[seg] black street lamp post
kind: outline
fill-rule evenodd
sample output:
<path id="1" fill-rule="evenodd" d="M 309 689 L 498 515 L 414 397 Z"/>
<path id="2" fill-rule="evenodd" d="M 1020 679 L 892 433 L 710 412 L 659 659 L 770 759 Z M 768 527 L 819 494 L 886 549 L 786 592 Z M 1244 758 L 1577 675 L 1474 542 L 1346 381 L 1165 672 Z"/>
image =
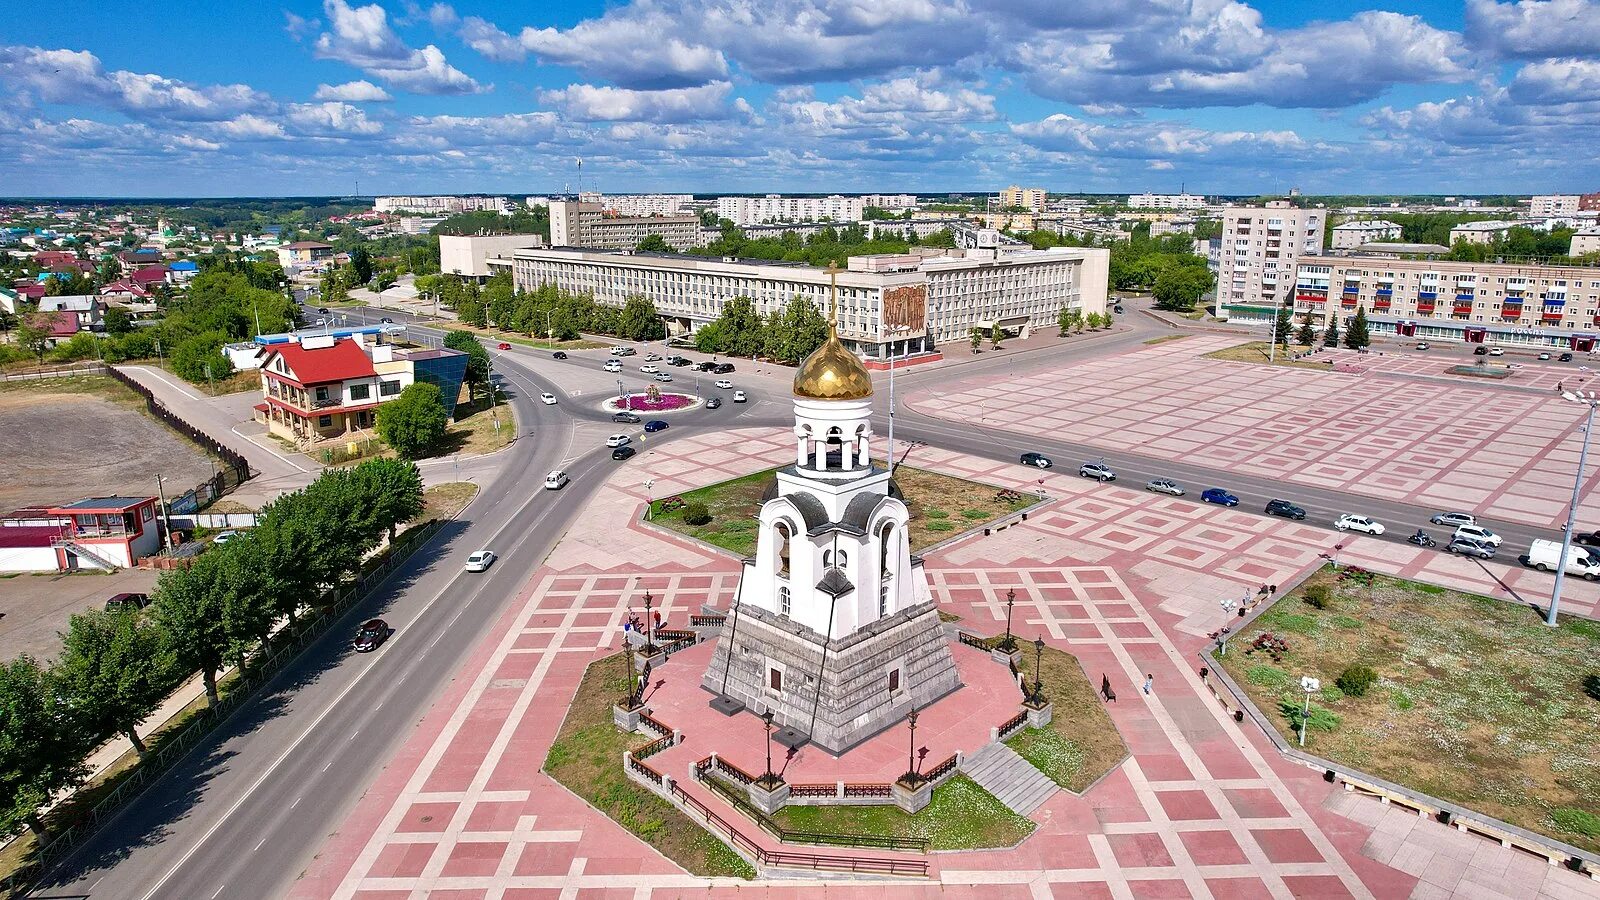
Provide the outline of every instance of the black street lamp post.
<path id="1" fill-rule="evenodd" d="M 646 638 L 644 652 L 647 657 L 655 653 L 655 646 L 653 642 L 654 628 L 652 614 L 652 606 L 653 598 L 651 592 L 647 589 L 644 595 L 645 623 L 645 634 Z"/>
<path id="2" fill-rule="evenodd" d="M 1041 670 L 1042 652 L 1046 644 L 1040 637 L 1035 639 L 1036 659 L 1033 698 L 1036 704 L 1042 706 L 1044 698 L 1042 691 Z"/>
<path id="3" fill-rule="evenodd" d="M 774 714 L 770 709 L 761 715 L 766 733 L 766 766 L 764 774 L 760 779 L 763 787 L 770 789 L 775 786 L 778 779 L 772 768 L 772 733 L 774 721 Z"/>
<path id="4" fill-rule="evenodd" d="M 622 704 L 624 709 L 631 710 L 635 707 L 636 683 L 637 677 L 633 666 L 632 651 L 625 637 L 620 655 L 626 670 L 625 682 L 626 692 Z"/>
<path id="5" fill-rule="evenodd" d="M 1014 588 L 1008 588 L 1007 595 L 1007 607 L 1006 632 L 1002 647 L 1008 652 L 1014 651 L 1017 646 L 1012 631 L 1012 621 L 1015 598 Z"/>
<path id="6" fill-rule="evenodd" d="M 919 712 L 914 706 L 908 714 L 908 720 L 910 731 L 910 736 L 908 758 L 908 770 L 903 779 L 909 786 L 914 786 L 920 781 L 920 775 L 916 769 L 916 750 L 915 731 Z"/>

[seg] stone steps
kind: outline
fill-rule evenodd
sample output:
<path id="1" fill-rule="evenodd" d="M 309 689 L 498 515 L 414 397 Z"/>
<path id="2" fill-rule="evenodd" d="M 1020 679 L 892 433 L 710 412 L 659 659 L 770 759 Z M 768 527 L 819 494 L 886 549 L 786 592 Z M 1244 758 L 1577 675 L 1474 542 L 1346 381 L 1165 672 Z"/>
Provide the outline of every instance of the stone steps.
<path id="1" fill-rule="evenodd" d="M 1059 786 L 1027 761 L 1004 744 L 997 742 L 988 745 L 963 761 L 960 770 L 975 782 L 995 796 L 1009 808 L 1021 815 L 1029 815 L 1058 790 Z"/>

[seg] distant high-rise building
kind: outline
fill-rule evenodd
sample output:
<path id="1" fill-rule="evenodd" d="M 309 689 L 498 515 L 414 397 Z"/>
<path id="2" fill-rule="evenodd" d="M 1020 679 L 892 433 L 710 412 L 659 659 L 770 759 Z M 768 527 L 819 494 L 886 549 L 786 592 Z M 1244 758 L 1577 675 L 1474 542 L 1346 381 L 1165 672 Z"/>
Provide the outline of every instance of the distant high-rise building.
<path id="1" fill-rule="evenodd" d="M 1531 198 L 1530 205 L 1530 215 L 1537 217 L 1544 217 L 1563 216 L 1575 214 L 1580 208 L 1581 195 L 1536 195 Z"/>
<path id="2" fill-rule="evenodd" d="M 1600 210 L 1600 192 L 1580 195 L 1579 202 L 1579 211 L 1585 211 Z"/>
<path id="3" fill-rule="evenodd" d="M 683 251 L 699 243 L 699 217 L 695 215 L 665 216 L 608 216 L 601 204 L 563 200 L 550 202 L 551 244 L 557 247 L 579 247 L 597 249 L 630 250 L 635 248 L 649 235 L 660 235 L 671 249 Z"/>
<path id="4" fill-rule="evenodd" d="M 1046 192 L 1044 188 L 1024 188 L 1016 185 L 1012 185 L 1000 191 L 999 199 L 1001 208 L 1021 207 L 1035 213 L 1044 211 Z"/>
<path id="5" fill-rule="evenodd" d="M 1174 195 L 1168 194 L 1155 194 L 1147 192 L 1141 194 L 1129 195 L 1127 203 L 1130 208 L 1139 209 L 1161 209 L 1192 210 L 1204 208 L 1207 204 L 1203 196 L 1182 193 Z"/>
<path id="6" fill-rule="evenodd" d="M 409 212 L 440 214 L 446 215 L 463 212 L 490 211 L 509 215 L 513 207 L 504 197 L 476 196 L 386 196 L 374 198 L 374 210 L 382 213 Z"/>
<path id="7" fill-rule="evenodd" d="M 720 197 L 717 201 L 717 215 L 739 226 L 777 222 L 807 222 L 827 220 L 838 222 L 853 222 L 861 220 L 866 205 L 861 197 L 846 197 L 839 195 L 824 197 L 788 197 L 774 194 L 761 197 Z"/>
<path id="8" fill-rule="evenodd" d="M 694 199 L 692 194 L 649 194 L 647 195 L 604 195 L 595 200 L 605 211 L 621 216 L 675 216 L 681 214 L 686 206 Z"/>
<path id="9" fill-rule="evenodd" d="M 1396 223 L 1384 220 L 1357 220 L 1343 223 L 1333 227 L 1332 250 L 1353 250 L 1372 242 L 1397 240 L 1402 236 L 1403 230 L 1402 226 Z"/>
<path id="10" fill-rule="evenodd" d="M 1272 321 L 1276 306 L 1291 303 L 1297 263 L 1300 257 L 1321 252 L 1326 224 L 1325 211 L 1318 209 L 1300 209 L 1284 201 L 1270 201 L 1263 207 L 1229 207 L 1224 210 L 1217 294 L 1219 317 L 1240 320 Z"/>
<path id="11" fill-rule="evenodd" d="M 865 207 L 875 207 L 887 210 L 902 210 L 912 208 L 917 205 L 917 199 L 915 195 L 907 194 L 871 194 L 860 197 Z"/>

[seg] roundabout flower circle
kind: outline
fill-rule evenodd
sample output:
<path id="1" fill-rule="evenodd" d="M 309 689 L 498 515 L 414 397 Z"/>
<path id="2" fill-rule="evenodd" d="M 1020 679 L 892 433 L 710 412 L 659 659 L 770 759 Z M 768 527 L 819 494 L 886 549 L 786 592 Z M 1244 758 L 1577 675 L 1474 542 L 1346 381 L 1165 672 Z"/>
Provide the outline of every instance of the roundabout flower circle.
<path id="1" fill-rule="evenodd" d="M 625 410 L 641 413 L 655 413 L 681 411 L 701 406 L 702 400 L 693 396 L 674 392 L 661 392 L 652 390 L 649 394 L 631 394 L 625 397 L 612 397 L 603 402 L 603 409 L 607 412 L 616 412 Z"/>

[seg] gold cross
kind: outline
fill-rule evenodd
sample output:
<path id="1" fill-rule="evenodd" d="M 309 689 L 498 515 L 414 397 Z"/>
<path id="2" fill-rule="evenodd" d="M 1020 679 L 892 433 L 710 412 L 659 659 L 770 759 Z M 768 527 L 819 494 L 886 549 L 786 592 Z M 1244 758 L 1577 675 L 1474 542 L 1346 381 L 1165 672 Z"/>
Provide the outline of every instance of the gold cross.
<path id="1" fill-rule="evenodd" d="M 830 261 L 829 267 L 825 270 L 830 276 L 829 321 L 831 327 L 836 326 L 836 307 L 837 275 L 840 270 L 837 265 L 837 261 Z"/>

